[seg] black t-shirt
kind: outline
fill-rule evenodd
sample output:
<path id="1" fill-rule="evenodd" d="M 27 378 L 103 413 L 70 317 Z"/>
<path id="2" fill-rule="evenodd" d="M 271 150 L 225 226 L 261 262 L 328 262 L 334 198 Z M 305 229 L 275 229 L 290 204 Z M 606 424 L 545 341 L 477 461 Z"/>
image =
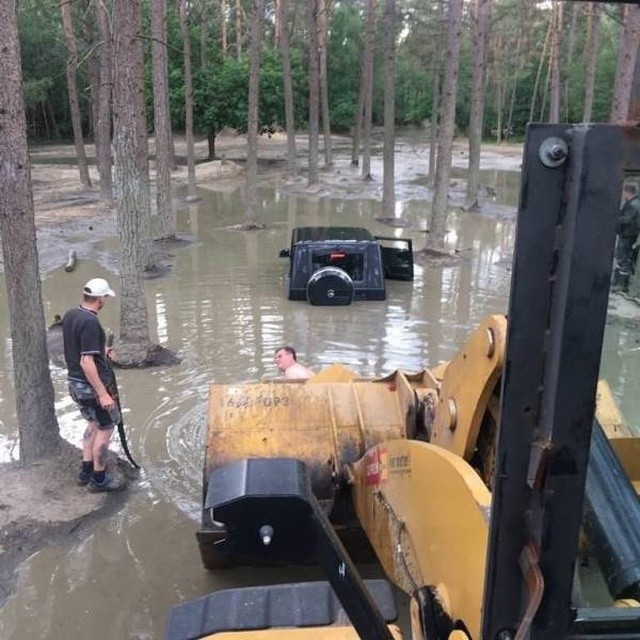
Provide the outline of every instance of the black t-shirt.
<path id="1" fill-rule="evenodd" d="M 104 384 L 110 384 L 113 379 L 110 367 L 105 358 L 105 347 L 106 337 L 95 312 L 81 306 L 68 311 L 65 315 L 62 322 L 63 326 L 64 352 L 68 371 L 68 379 L 87 381 L 86 377 L 80 365 L 80 359 L 82 355 L 93 355 L 100 378 Z"/>

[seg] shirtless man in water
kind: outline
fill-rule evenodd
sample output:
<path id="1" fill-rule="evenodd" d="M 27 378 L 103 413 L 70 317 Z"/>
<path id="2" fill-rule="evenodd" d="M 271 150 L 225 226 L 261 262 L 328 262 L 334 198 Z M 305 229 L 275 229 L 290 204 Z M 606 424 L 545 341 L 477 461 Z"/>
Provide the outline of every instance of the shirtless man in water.
<path id="1" fill-rule="evenodd" d="M 293 379 L 307 379 L 313 376 L 313 372 L 299 363 L 298 363 L 295 349 L 289 346 L 285 346 L 276 350 L 274 359 L 276 365 L 284 378 Z"/>

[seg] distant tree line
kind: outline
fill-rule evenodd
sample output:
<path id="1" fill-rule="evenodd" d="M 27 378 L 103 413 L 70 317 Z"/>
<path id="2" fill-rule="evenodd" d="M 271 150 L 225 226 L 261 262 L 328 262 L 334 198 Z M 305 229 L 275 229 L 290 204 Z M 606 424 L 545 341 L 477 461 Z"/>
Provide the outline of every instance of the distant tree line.
<path id="1" fill-rule="evenodd" d="M 551 107 L 551 42 L 552 12 L 547 5 L 524 0 L 495 0 L 486 65 L 487 88 L 485 97 L 483 134 L 484 138 L 522 137 L 527 121 L 548 121 Z M 250 20 L 253 2 L 242 0 L 197 0 L 188 3 L 187 18 L 193 64 L 195 133 L 204 135 L 228 126 L 245 131 L 247 122 Z M 66 83 L 67 50 L 57 0 L 20 0 L 19 23 L 29 138 L 41 140 L 72 139 L 72 121 Z M 443 73 L 445 34 L 443 0 L 396 0 L 395 121 L 399 126 L 428 122 L 433 111 L 435 78 Z M 327 2 L 328 20 L 326 54 L 329 119 L 333 132 L 348 132 L 355 127 L 363 53 L 365 0 Z M 565 3 L 559 60 L 563 88 L 559 97 L 560 121 L 582 121 L 594 3 Z M 281 54 L 278 49 L 276 12 L 281 0 L 266 2 L 260 73 L 259 127 L 264 131 L 285 127 Z M 591 121 L 609 120 L 622 20 L 622 5 L 603 5 L 599 17 L 598 40 L 595 47 L 595 84 Z M 93 23 L 93 0 L 71 0 L 78 56 L 77 83 L 84 136 L 93 137 L 91 110 L 92 65 L 100 49 L 88 23 Z M 306 127 L 308 116 L 308 62 L 305 20 L 305 0 L 290 0 L 290 18 L 282 28 L 289 29 L 291 69 L 296 126 Z M 177 132 L 185 129 L 183 50 L 177 1 L 167 4 L 167 42 L 171 125 Z M 473 67 L 472 2 L 464 7 L 455 119 L 456 131 L 466 134 L 469 122 Z M 374 125 L 382 125 L 384 119 L 383 2 L 377 2 L 375 15 L 372 117 Z M 148 130 L 153 132 L 151 1 L 142 2 L 146 89 L 145 95 Z"/>

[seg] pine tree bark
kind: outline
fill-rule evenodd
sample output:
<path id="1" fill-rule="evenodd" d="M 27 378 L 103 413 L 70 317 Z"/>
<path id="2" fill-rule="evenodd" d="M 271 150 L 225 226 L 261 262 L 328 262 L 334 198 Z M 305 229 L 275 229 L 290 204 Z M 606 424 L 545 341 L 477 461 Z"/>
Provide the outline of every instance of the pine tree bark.
<path id="1" fill-rule="evenodd" d="M 113 196 L 112 188 L 111 115 L 113 49 L 112 36 L 106 7 L 104 2 L 94 2 L 95 20 L 98 26 L 101 44 L 99 58 L 99 91 L 98 114 L 96 132 L 96 137 L 99 142 L 97 146 L 97 162 L 100 179 L 100 187 L 101 197 L 105 200 L 111 200 Z"/>
<path id="2" fill-rule="evenodd" d="M 553 23 L 551 38 L 551 56 L 550 60 L 551 74 L 550 108 L 548 122 L 557 124 L 560 120 L 560 53 L 562 30 L 562 3 L 558 0 L 553 0 L 552 5 L 552 25 Z"/>
<path id="3" fill-rule="evenodd" d="M 328 26 L 330 18 L 331 6 L 331 0 L 318 0 L 318 40 L 319 62 L 320 83 L 324 149 L 324 160 L 326 168 L 331 167 L 332 161 L 331 132 L 328 87 L 327 60 L 327 46 Z"/>
<path id="4" fill-rule="evenodd" d="M 236 53 L 238 61 L 241 57 L 242 53 L 242 9 L 241 0 L 235 0 L 235 27 L 236 49 Z"/>
<path id="5" fill-rule="evenodd" d="M 291 69 L 289 23 L 289 0 L 280 0 L 278 4 L 279 16 L 278 22 L 281 26 L 279 37 L 279 43 L 282 59 L 285 109 L 285 118 L 287 137 L 287 173 L 291 177 L 296 175 L 295 115 L 294 108 L 293 87 Z"/>
<path id="6" fill-rule="evenodd" d="M 187 4 L 186 0 L 179 0 L 179 11 L 180 27 L 183 40 L 183 56 L 184 72 L 185 94 L 185 124 L 187 165 L 188 171 L 188 192 L 189 196 L 195 196 L 196 184 L 194 149 L 193 110 L 193 88 L 191 54 L 191 45 L 188 24 Z"/>
<path id="7" fill-rule="evenodd" d="M 0 2 L 0 75 L 3 80 L 3 89 L 0 93 L 0 230 L 12 343 L 13 367 L 19 440 L 19 453 L 21 462 L 30 463 L 52 453 L 61 442 L 54 406 L 54 391 L 50 376 L 46 340 L 46 331 L 39 270 L 30 170 L 30 162 L 27 145 L 25 107 L 23 98 L 21 61 L 15 0 Z"/>
<path id="8" fill-rule="evenodd" d="M 432 98 L 430 125 L 429 150 L 429 157 L 428 178 L 427 180 L 429 187 L 433 187 L 435 180 L 435 172 L 437 156 L 437 142 L 441 96 L 441 73 L 442 61 L 438 55 L 432 82 Z"/>
<path id="9" fill-rule="evenodd" d="M 308 163 L 308 186 L 315 185 L 319 181 L 318 167 L 319 108 L 319 99 L 320 89 L 317 33 L 318 15 L 318 5 L 317 0 L 307 0 L 308 56 L 309 110 L 308 135 L 309 140 Z"/>
<path id="10" fill-rule="evenodd" d="M 534 121 L 535 105 L 537 97 L 541 75 L 547 55 L 548 48 L 551 35 L 552 26 L 553 22 L 550 18 L 549 21 L 541 55 L 539 62 L 530 105 L 529 120 L 528 118 L 529 123 Z"/>
<path id="11" fill-rule="evenodd" d="M 63 30 L 67 48 L 68 56 L 66 68 L 66 77 L 74 141 L 79 172 L 82 185 L 87 188 L 91 186 L 83 138 L 80 109 L 76 85 L 76 71 L 78 64 L 78 58 L 73 26 L 73 22 L 71 10 L 71 0 L 64 0 L 59 4 L 62 17 Z"/>
<path id="12" fill-rule="evenodd" d="M 373 53 L 374 39 L 375 17 L 375 0 L 366 0 L 365 7 L 365 15 L 363 65 L 364 109 L 363 125 L 362 156 L 362 171 L 361 175 L 363 180 L 369 180 L 372 178 L 371 173 L 371 146 L 372 124 L 373 82 L 374 52 Z"/>
<path id="13" fill-rule="evenodd" d="M 359 162 L 363 120 L 364 98 L 364 86 L 362 73 L 361 71 L 359 86 L 354 125 L 354 131 L 352 143 L 351 162 L 351 166 L 357 166 Z"/>
<path id="14" fill-rule="evenodd" d="M 570 15 L 566 56 L 562 59 L 562 67 L 561 71 L 562 79 L 562 86 L 564 90 L 562 97 L 562 106 L 561 110 L 564 122 L 570 122 L 570 116 L 569 112 L 570 102 L 570 89 L 572 82 L 572 67 L 576 41 L 576 35 L 580 6 L 577 2 L 570 5 Z"/>
<path id="15" fill-rule="evenodd" d="M 226 18 L 227 12 L 227 5 L 226 0 L 220 0 L 220 10 L 221 32 L 221 42 L 222 52 L 226 55 L 228 46 L 227 29 L 227 22 Z"/>
<path id="16" fill-rule="evenodd" d="M 206 0 L 200 0 L 200 20 L 199 24 L 200 30 L 200 65 L 201 69 L 205 69 L 207 66 L 207 42 L 208 20 L 206 5 Z"/>
<path id="17" fill-rule="evenodd" d="M 491 20 L 492 0 L 475 0 L 473 7 L 473 66 L 471 96 L 471 104 L 469 120 L 469 149 L 468 178 L 465 208 L 469 209 L 478 206 L 478 200 L 480 160 L 483 127 L 484 95 L 488 42 Z"/>
<path id="18" fill-rule="evenodd" d="M 141 13 L 140 0 L 114 0 L 114 88 L 113 92 L 115 173 L 118 197 L 117 206 L 118 233 L 120 245 L 120 267 L 121 285 L 120 308 L 120 337 L 117 350 L 119 363 L 130 365 L 142 364 L 147 357 L 150 347 L 148 313 L 145 294 L 143 275 L 148 262 L 150 246 L 149 189 L 147 155 L 147 136 L 144 118 L 144 75 L 141 34 Z"/>
<path id="19" fill-rule="evenodd" d="M 83 13 L 83 21 L 82 23 L 85 43 L 92 51 L 87 60 L 89 75 L 91 114 L 91 136 L 93 139 L 97 159 L 99 151 L 98 149 L 100 142 L 97 132 L 98 128 L 100 70 L 99 59 L 95 54 L 94 50 L 98 44 L 95 29 L 95 22 L 92 18 L 90 0 L 84 0 L 82 5 Z"/>
<path id="20" fill-rule="evenodd" d="M 506 124 L 506 130 L 510 136 L 513 128 L 513 117 L 518 86 L 518 81 L 524 65 L 524 57 L 521 52 L 523 39 L 522 35 L 519 35 L 517 42 L 515 55 L 517 62 L 516 71 L 513 78 L 513 89 L 512 87 Z"/>
<path id="21" fill-rule="evenodd" d="M 166 18 L 166 0 L 151 0 L 152 62 L 153 76 L 154 123 L 156 179 L 157 238 L 163 239 L 175 237 L 177 228 L 176 214 L 173 210 L 171 195 L 171 173 L 170 120 L 168 110 L 168 70 Z"/>
<path id="22" fill-rule="evenodd" d="M 274 38 L 274 47 L 279 50 L 281 49 L 281 44 L 282 32 L 286 25 L 283 20 L 282 0 L 274 0 L 274 28 L 273 32 Z"/>
<path id="23" fill-rule="evenodd" d="M 251 32 L 250 59 L 250 70 L 248 100 L 247 151 L 246 176 L 246 201 L 244 222 L 246 228 L 255 228 L 257 224 L 257 208 L 258 204 L 257 191 L 258 124 L 260 69 L 262 34 L 264 15 L 264 0 L 255 0 L 253 22 Z"/>
<path id="24" fill-rule="evenodd" d="M 595 79 L 597 60 L 597 55 L 599 43 L 601 7 L 600 3 L 594 2 L 589 4 L 588 12 L 588 16 L 589 25 L 587 31 L 587 40 L 584 53 L 585 63 L 585 92 L 582 121 L 587 122 L 591 122 L 594 95 Z"/>
<path id="25" fill-rule="evenodd" d="M 395 217 L 395 0 L 386 0 L 384 22 L 384 137 L 383 160 L 383 215 L 389 217 Z"/>
<path id="26" fill-rule="evenodd" d="M 456 102 L 462 19 L 462 8 L 463 0 L 450 0 L 448 7 L 447 30 L 447 51 L 445 59 L 445 70 L 442 97 L 441 117 L 438 138 L 437 160 L 431 217 L 427 233 L 427 249 L 440 252 L 445 250 L 444 242 L 447 204 L 451 166 L 451 161 L 454 133 Z"/>
<path id="27" fill-rule="evenodd" d="M 633 76 L 640 39 L 640 5 L 626 4 L 623 25 L 623 31 L 621 36 L 616 74 L 614 85 L 610 122 L 617 124 L 627 121 L 632 85 Z"/>

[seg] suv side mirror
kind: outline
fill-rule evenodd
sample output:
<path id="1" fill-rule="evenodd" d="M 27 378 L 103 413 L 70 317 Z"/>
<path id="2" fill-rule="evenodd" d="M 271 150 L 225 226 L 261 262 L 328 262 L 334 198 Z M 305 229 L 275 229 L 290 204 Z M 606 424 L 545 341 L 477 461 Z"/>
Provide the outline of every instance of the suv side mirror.
<path id="1" fill-rule="evenodd" d="M 290 250 L 288 249 L 282 249 L 279 253 L 279 257 L 282 258 L 289 258 L 290 256 Z"/>

